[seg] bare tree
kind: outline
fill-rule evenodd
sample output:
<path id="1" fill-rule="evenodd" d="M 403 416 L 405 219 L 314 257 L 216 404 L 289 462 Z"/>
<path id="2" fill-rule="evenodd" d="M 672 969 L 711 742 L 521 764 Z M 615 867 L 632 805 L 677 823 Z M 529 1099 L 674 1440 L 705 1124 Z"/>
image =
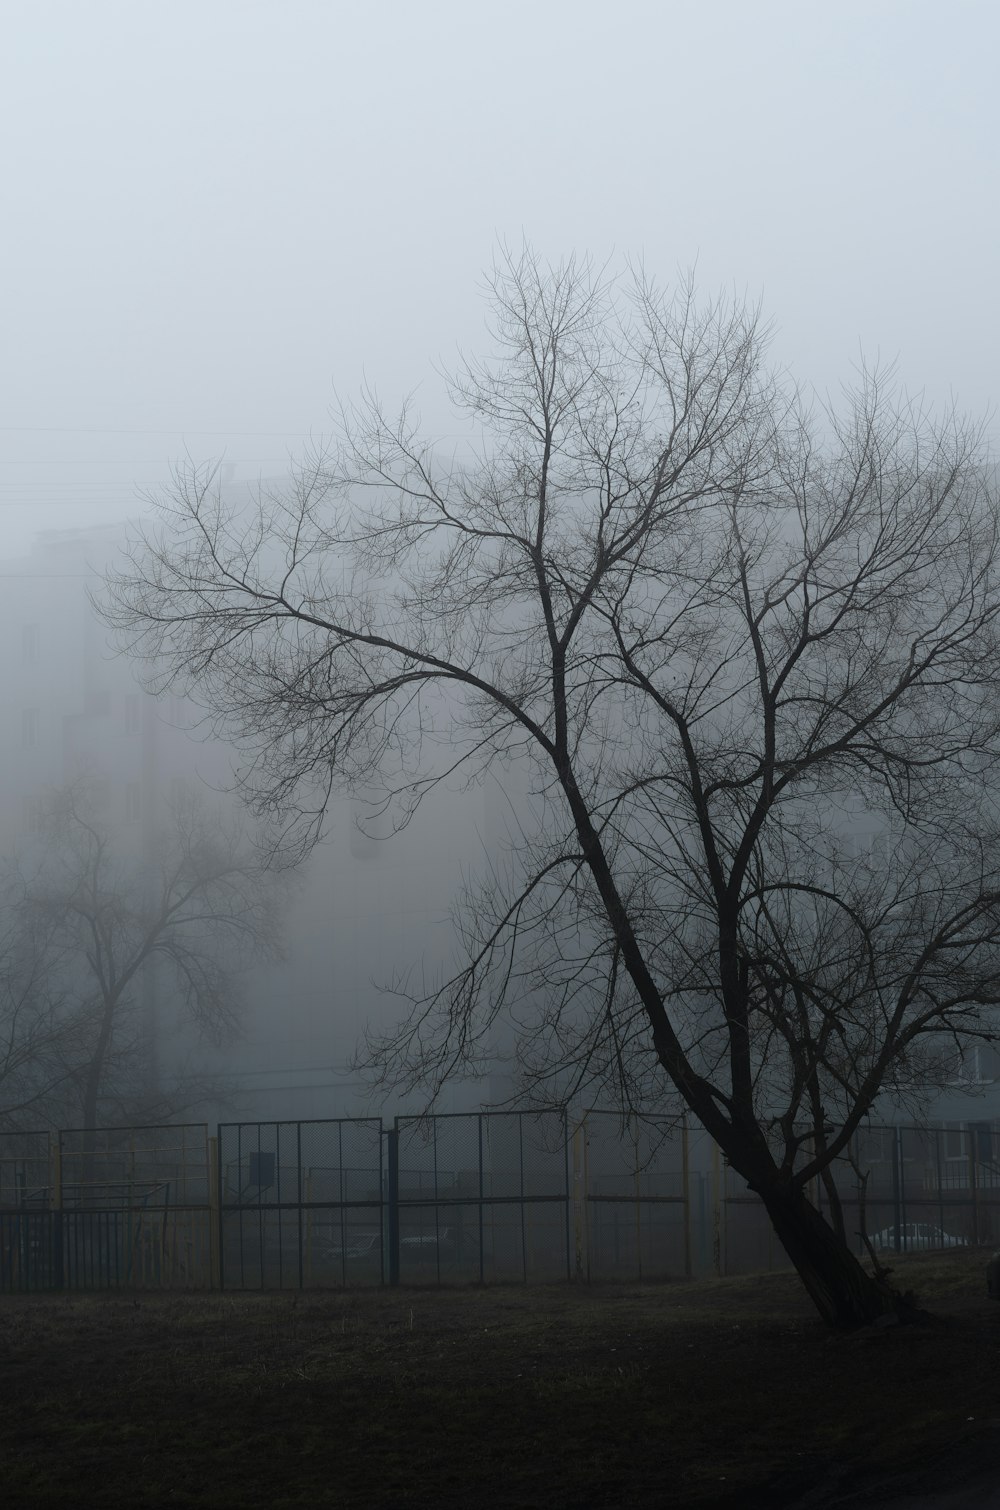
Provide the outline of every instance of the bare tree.
<path id="1" fill-rule="evenodd" d="M 758 1196 L 822 1316 L 848 1328 L 906 1304 L 860 1263 L 807 1197 L 886 1088 L 901 1090 L 931 1070 L 944 1042 L 993 1033 L 1000 990 L 1000 881 L 993 782 L 1000 741 L 997 677 L 998 504 L 979 430 L 952 417 L 939 424 L 870 373 L 835 407 L 810 408 L 767 364 L 759 312 L 723 301 L 699 307 L 690 286 L 668 296 L 638 270 L 616 283 L 575 262 L 547 269 L 529 254 L 500 256 L 490 281 L 496 350 L 452 379 L 453 400 L 475 426 L 475 442 L 447 455 L 421 439 L 412 417 L 390 418 L 373 392 L 341 413 L 339 444 L 302 465 L 287 493 L 259 495 L 250 513 L 224 503 L 212 467 L 182 471 L 160 506 L 162 530 L 137 541 L 129 564 L 111 578 L 106 616 L 154 670 L 151 685 L 192 689 L 246 754 L 242 790 L 257 811 L 283 819 L 285 843 L 307 849 L 335 786 L 366 791 L 405 823 L 426 794 L 455 770 L 475 780 L 523 766 L 535 794 L 519 841 L 496 854 L 487 882 L 462 913 L 464 964 L 372 1050 L 387 1077 L 435 1084 L 487 1052 L 501 1015 L 513 1021 L 528 1082 L 565 1094 L 587 1081 L 613 1086 L 629 1108 L 657 1106 L 670 1086 Z M 892 836 L 883 859 L 849 848 L 859 831 Z"/>
<path id="2" fill-rule="evenodd" d="M 55 980 L 51 933 L 42 919 L 25 919 L 20 894 L 12 891 L 2 901 L 3 930 L 0 939 L 0 1131 L 10 1131 L 50 1124 L 52 1109 L 64 1104 L 73 1082 L 81 1050 L 81 1027 L 67 1007 Z"/>
<path id="3" fill-rule="evenodd" d="M 156 1032 L 149 1020 L 151 972 L 156 971 L 156 996 L 174 1028 L 190 1022 L 201 1039 L 219 1044 L 239 1029 L 239 988 L 253 962 L 274 955 L 278 946 L 271 883 L 255 852 L 190 799 L 174 807 L 150 865 L 125 852 L 113 833 L 88 808 L 85 793 L 75 788 L 55 796 L 47 817 L 40 859 L 20 879 L 19 915 L 23 932 L 44 935 L 43 960 L 47 978 L 59 1001 L 55 1016 L 60 1029 L 51 1050 L 62 1061 L 60 1110 L 64 1116 L 67 1095 L 86 1129 L 142 1111 L 145 1116 L 175 1116 L 191 1087 L 176 1077 L 158 1085 L 154 1065 Z"/>

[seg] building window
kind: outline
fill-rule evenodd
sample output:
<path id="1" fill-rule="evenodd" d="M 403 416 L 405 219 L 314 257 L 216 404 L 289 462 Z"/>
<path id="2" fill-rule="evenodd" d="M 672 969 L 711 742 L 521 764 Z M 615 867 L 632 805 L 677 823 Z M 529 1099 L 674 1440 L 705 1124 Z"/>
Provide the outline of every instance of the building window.
<path id="1" fill-rule="evenodd" d="M 892 1163 L 895 1157 L 895 1128 L 876 1128 L 867 1130 L 859 1137 L 858 1150 L 858 1159 L 862 1165 L 868 1167 L 874 1164 Z"/>
<path id="2" fill-rule="evenodd" d="M 39 709 L 34 707 L 22 709 L 22 749 L 33 749 L 37 747 L 39 742 Z"/>
<path id="3" fill-rule="evenodd" d="M 956 1058 L 953 1078 L 949 1082 L 970 1085 L 980 1085 L 993 1082 L 998 1078 L 998 1058 L 996 1048 L 990 1043 L 979 1042 L 968 1044 L 959 1052 Z"/>
<path id="4" fill-rule="evenodd" d="M 141 808 L 141 795 L 139 783 L 132 782 L 127 784 L 125 792 L 125 821 L 131 823 L 139 820 Z"/>
<path id="5" fill-rule="evenodd" d="M 33 666 L 38 663 L 40 647 L 40 626 L 36 624 L 27 624 L 22 626 L 21 639 L 22 665 Z"/>
<path id="6" fill-rule="evenodd" d="M 997 1046 L 994 1042 L 980 1042 L 977 1046 L 977 1051 L 980 1081 L 985 1082 L 995 1082 L 1000 1074 L 1000 1053 Z"/>
<path id="7" fill-rule="evenodd" d="M 968 1046 L 964 1058 L 964 1078 L 978 1085 L 994 1081 L 996 1077 L 996 1052 L 991 1044 L 979 1042 Z"/>
<path id="8" fill-rule="evenodd" d="M 992 1124 L 988 1122 L 974 1122 L 969 1124 L 969 1133 L 976 1160 L 982 1164 L 992 1164 L 994 1160 L 994 1137 Z"/>
<path id="9" fill-rule="evenodd" d="M 141 723 L 140 700 L 139 694 L 130 693 L 125 695 L 124 708 L 125 730 L 126 734 L 134 734 L 139 732 Z"/>
<path id="10" fill-rule="evenodd" d="M 944 1142 L 945 1159 L 950 1160 L 966 1159 L 967 1155 L 964 1126 L 960 1123 L 946 1124 Z"/>

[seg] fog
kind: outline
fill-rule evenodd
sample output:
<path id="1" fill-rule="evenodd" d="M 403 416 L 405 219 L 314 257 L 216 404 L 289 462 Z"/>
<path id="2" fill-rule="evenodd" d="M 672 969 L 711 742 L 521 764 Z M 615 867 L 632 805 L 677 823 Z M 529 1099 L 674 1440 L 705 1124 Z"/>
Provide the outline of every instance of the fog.
<path id="1" fill-rule="evenodd" d="M 301 446 L 330 434 L 332 402 L 373 381 L 389 406 L 412 391 L 433 434 L 455 433 L 438 373 L 485 338 L 481 275 L 498 241 L 530 240 L 544 258 L 587 252 L 599 262 L 633 256 L 664 281 L 692 265 L 707 294 L 723 286 L 762 304 L 775 329 L 774 356 L 821 395 L 848 380 L 862 357 L 894 363 L 908 388 L 994 420 L 997 234 L 995 200 L 997 10 L 983 0 L 943 8 L 926 0 L 849 0 L 825 9 L 788 3 L 645 4 L 449 5 L 175 2 L 162 8 L 96 0 L 9 8 L 0 68 L 5 224 L 0 250 L 4 303 L 0 373 L 0 488 L 8 647 L 27 625 L 41 625 L 43 654 L 101 670 L 117 718 L 129 673 L 85 630 L 85 589 L 119 537 L 87 532 L 141 515 L 177 460 L 225 458 L 227 486 L 282 475 Z M 448 957 L 448 902 L 494 821 L 486 793 L 431 807 L 393 846 L 365 847 L 345 802 L 331 811 L 329 845 L 290 895 L 286 960 L 256 980 L 243 1041 L 222 1060 L 261 1115 L 336 1115 L 368 1104 L 343 1067 L 363 1023 L 391 1010 L 371 980 Z M 82 713 L 84 673 L 28 683 L 9 651 L 10 785 L 3 796 L 9 844 L 42 788 L 70 777 L 64 720 Z M 219 753 L 190 741 L 162 759 L 160 788 L 178 771 L 220 785 Z M 24 759 L 22 710 L 39 708 L 39 753 Z"/>

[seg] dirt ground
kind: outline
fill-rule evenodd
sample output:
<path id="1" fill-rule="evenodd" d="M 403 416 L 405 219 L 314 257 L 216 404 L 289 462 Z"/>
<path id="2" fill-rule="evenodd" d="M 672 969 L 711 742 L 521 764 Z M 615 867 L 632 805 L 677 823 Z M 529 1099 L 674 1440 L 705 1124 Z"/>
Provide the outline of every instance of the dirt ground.
<path id="1" fill-rule="evenodd" d="M 576 1286 L 287 1294 L 0 1296 L 0 1448 L 5 1506 L 362 1507 L 655 1507 L 673 1506 L 808 1507 L 884 1504 L 917 1486 L 955 1485 L 995 1459 L 1000 1439 L 1000 1306 L 985 1297 L 985 1254 L 965 1250 L 955 1255 L 901 1259 L 895 1276 L 940 1317 L 939 1324 L 830 1335 L 814 1317 L 794 1278 L 779 1275 L 641 1286 Z"/>

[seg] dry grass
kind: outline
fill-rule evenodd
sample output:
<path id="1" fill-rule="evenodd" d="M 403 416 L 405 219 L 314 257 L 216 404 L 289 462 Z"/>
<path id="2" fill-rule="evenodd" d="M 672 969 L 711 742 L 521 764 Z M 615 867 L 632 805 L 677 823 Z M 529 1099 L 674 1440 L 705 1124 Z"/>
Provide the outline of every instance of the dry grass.
<path id="1" fill-rule="evenodd" d="M 357 1506 L 523 1507 L 782 1506 L 825 1484 L 830 1504 L 847 1485 L 916 1468 L 960 1449 L 963 1462 L 992 1443 L 989 1400 L 1000 1359 L 1000 1307 L 985 1299 L 984 1254 L 967 1252 L 900 1260 L 897 1276 L 948 1324 L 832 1337 L 814 1319 L 793 1278 L 778 1275 L 637 1287 L 557 1287 L 275 1295 L 3 1297 L 0 1301 L 0 1366 L 6 1388 L 2 1427 L 5 1503 L 14 1506 L 352 1507 Z"/>

